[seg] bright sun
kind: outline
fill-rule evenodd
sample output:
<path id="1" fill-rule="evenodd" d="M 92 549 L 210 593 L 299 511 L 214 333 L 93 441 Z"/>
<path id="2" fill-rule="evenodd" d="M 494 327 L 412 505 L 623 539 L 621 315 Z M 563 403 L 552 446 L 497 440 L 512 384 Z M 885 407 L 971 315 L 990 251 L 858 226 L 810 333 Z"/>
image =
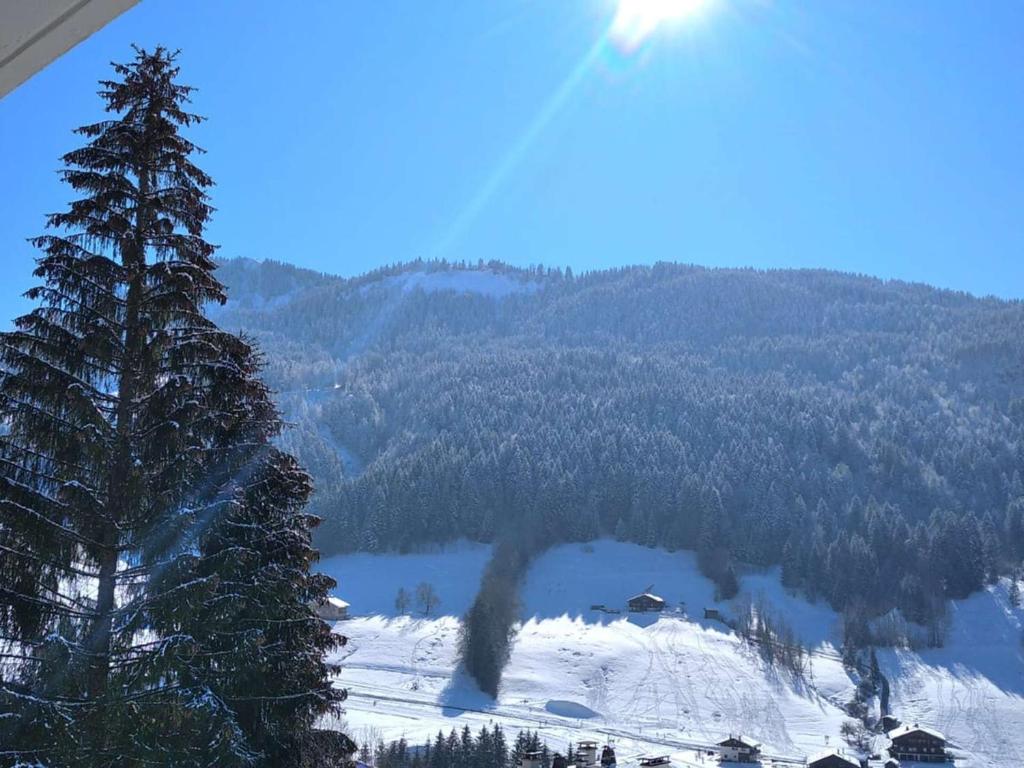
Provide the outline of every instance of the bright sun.
<path id="1" fill-rule="evenodd" d="M 612 39 L 618 45 L 627 50 L 633 50 L 647 40 L 658 28 L 667 23 L 684 20 L 696 16 L 710 4 L 711 0 L 618 0 L 617 10 L 609 32 Z"/>

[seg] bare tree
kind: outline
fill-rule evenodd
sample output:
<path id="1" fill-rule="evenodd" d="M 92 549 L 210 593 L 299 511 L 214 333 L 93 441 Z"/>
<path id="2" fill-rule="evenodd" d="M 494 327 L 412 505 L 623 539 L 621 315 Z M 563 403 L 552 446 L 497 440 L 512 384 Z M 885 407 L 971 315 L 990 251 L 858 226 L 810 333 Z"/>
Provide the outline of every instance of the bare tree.
<path id="1" fill-rule="evenodd" d="M 440 605 L 441 601 L 433 586 L 426 582 L 421 582 L 416 589 L 416 602 L 424 615 L 429 616 L 432 610 Z"/>
<path id="2" fill-rule="evenodd" d="M 394 604 L 396 610 L 399 615 L 404 615 L 408 612 L 410 601 L 409 595 L 404 587 L 400 587 L 397 593 Z"/>

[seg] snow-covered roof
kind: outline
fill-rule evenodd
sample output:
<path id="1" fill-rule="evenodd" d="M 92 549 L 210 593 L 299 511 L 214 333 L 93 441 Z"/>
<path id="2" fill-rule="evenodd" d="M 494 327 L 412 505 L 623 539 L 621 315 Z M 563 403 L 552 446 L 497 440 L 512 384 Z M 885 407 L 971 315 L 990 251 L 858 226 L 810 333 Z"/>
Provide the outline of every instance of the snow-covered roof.
<path id="1" fill-rule="evenodd" d="M 831 757 L 837 758 L 847 763 L 854 768 L 860 768 L 860 763 L 856 759 L 841 753 L 835 749 L 830 749 L 814 754 L 807 759 L 807 764 L 812 767 L 816 762 L 824 760 Z"/>
<path id="2" fill-rule="evenodd" d="M 904 724 L 888 732 L 889 739 L 893 739 L 913 733 L 923 733 L 933 737 L 942 741 L 946 741 L 945 736 L 940 732 L 934 729 L 916 724 L 910 725 Z"/>
<path id="3" fill-rule="evenodd" d="M 338 608 L 347 608 L 351 605 L 349 603 L 339 598 L 333 596 L 329 596 L 326 602 L 331 605 Z"/>
<path id="4" fill-rule="evenodd" d="M 740 735 L 732 736 L 718 743 L 719 746 L 726 746 L 733 742 L 738 742 L 744 746 L 753 749 L 758 749 L 762 746 L 760 742 L 751 738 Z"/>
<path id="5" fill-rule="evenodd" d="M 630 601 L 642 598 L 648 598 L 660 602 L 664 602 L 664 599 L 659 596 L 653 594 L 649 592 L 644 592 L 629 598 Z"/>

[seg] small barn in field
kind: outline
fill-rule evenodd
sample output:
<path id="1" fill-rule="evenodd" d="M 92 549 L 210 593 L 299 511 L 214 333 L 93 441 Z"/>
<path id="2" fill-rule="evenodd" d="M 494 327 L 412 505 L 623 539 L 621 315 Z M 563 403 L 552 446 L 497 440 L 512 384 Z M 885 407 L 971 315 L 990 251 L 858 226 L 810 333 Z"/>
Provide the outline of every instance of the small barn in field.
<path id="1" fill-rule="evenodd" d="M 755 763 L 760 761 L 761 743 L 753 739 L 740 735 L 734 736 L 730 735 L 727 739 L 719 742 L 718 746 L 722 762 L 747 763 Z"/>
<path id="2" fill-rule="evenodd" d="M 659 612 L 665 609 L 665 600 L 662 598 L 648 591 L 629 598 L 628 603 L 629 610 L 632 612 Z"/>
<path id="3" fill-rule="evenodd" d="M 830 749 L 819 753 L 808 758 L 807 764 L 807 768 L 861 768 L 860 762 L 855 758 L 842 753 L 834 749 Z"/>
<path id="4" fill-rule="evenodd" d="M 946 749 L 946 740 L 944 735 L 936 730 L 916 724 L 910 725 L 903 725 L 887 733 L 892 742 L 888 754 L 901 761 L 932 762 L 950 762 L 950 756 Z"/>
<path id="5" fill-rule="evenodd" d="M 349 603 L 336 597 L 330 596 L 321 604 L 314 606 L 318 616 L 325 621 L 337 621 L 347 619 L 348 615 Z"/>

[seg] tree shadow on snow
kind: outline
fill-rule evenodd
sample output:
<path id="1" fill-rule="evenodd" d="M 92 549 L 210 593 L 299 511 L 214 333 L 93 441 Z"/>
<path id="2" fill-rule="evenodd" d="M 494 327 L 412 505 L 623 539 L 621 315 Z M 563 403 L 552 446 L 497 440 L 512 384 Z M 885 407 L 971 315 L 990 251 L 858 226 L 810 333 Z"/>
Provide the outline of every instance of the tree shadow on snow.
<path id="1" fill-rule="evenodd" d="M 924 666 L 958 681 L 970 690 L 983 678 L 1005 694 L 1024 698 L 1024 650 L 1021 637 L 1024 610 L 1010 608 L 1005 592 L 1005 583 L 995 588 L 979 592 L 962 601 L 953 601 L 949 604 L 951 625 L 943 647 L 917 651 L 897 649 L 887 649 L 879 654 L 885 672 L 895 679 L 914 679 Z"/>
<path id="2" fill-rule="evenodd" d="M 496 700 L 479 689 L 476 683 L 460 663 L 453 673 L 447 684 L 440 694 L 438 700 L 442 708 L 442 716 L 451 718 L 458 717 L 466 712 L 479 712 L 488 713 L 494 711 L 496 707 Z"/>
<path id="3" fill-rule="evenodd" d="M 661 613 L 636 613 L 630 612 L 621 616 L 630 623 L 642 628 L 646 628 L 651 626 L 658 622 L 661 617 Z"/>

